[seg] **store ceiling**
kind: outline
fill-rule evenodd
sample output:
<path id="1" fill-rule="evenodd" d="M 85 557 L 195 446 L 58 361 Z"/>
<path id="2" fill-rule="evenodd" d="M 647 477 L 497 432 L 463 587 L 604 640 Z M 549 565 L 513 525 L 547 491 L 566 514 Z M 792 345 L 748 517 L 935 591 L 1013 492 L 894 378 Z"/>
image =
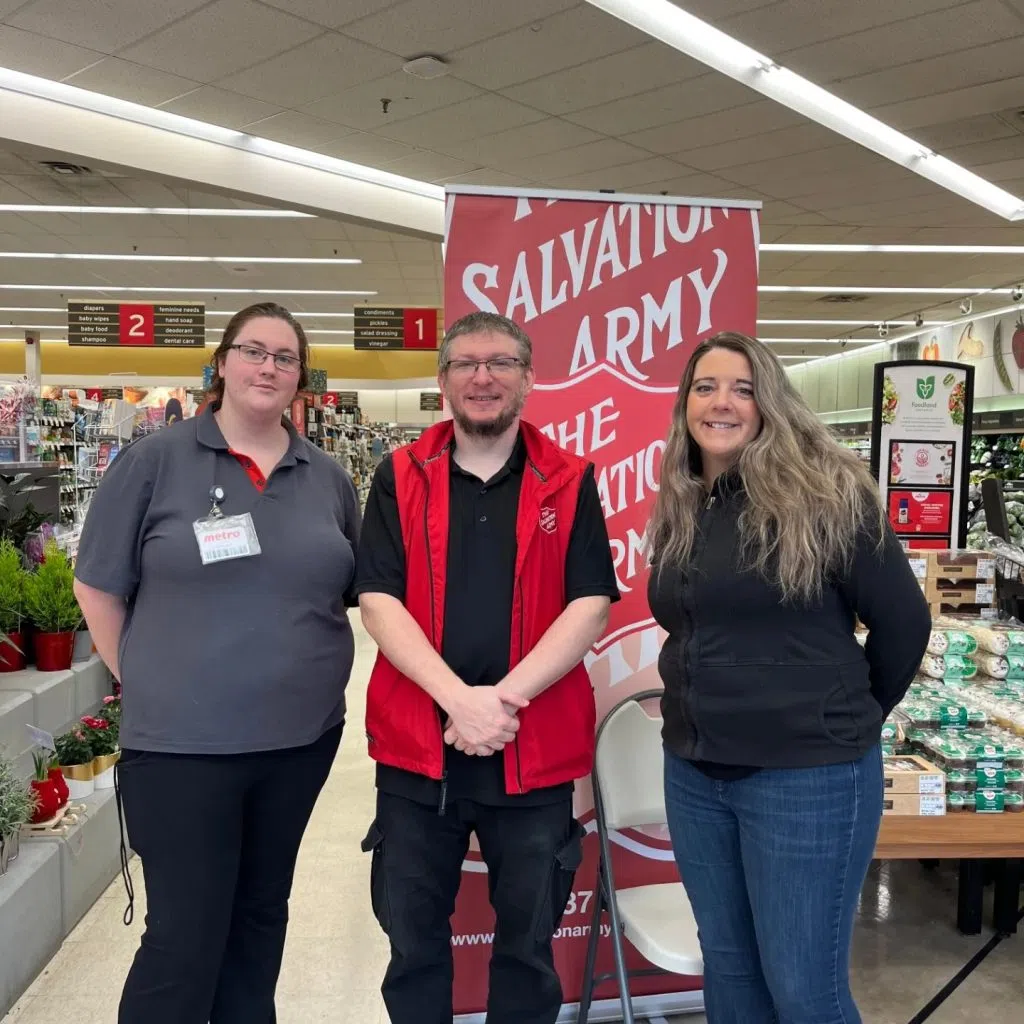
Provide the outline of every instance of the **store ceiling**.
<path id="1" fill-rule="evenodd" d="M 426 181 L 589 189 L 762 200 L 764 242 L 852 243 L 1024 244 L 1024 225 L 1016 226 L 855 145 L 593 8 L 573 0 L 170 0 L 161 5 L 125 0 L 0 0 L 0 65 Z M 1024 0 L 679 0 L 682 7 L 1018 196 L 1024 192 Z M 68 293 L 0 289 L 0 307 L 61 307 L 76 285 L 376 291 L 375 302 L 441 304 L 440 245 L 339 221 L 0 213 L 0 251 L 360 257 L 359 267 L 249 266 L 1 260 L 3 283 L 68 285 Z M 842 297 L 851 286 L 978 289 L 1014 284 L 1024 277 L 1021 256 L 764 253 L 762 284 L 818 286 Z M 245 204 L 93 163 L 90 174 L 62 176 L 39 166 L 44 154 L 14 147 L 0 153 L 0 203 L 226 207 Z M 769 292 L 761 294 L 761 318 L 854 321 L 869 325 L 761 325 L 763 337 L 877 339 L 877 321 L 958 316 L 956 296 L 874 293 L 835 303 L 822 294 Z M 403 62 L 428 52 L 447 60 L 451 74 L 425 82 L 402 72 Z M 282 296 L 300 312 L 351 312 L 351 296 Z M 59 324 L 60 314 L 0 311 L 0 324 Z M 837 349 L 826 345 L 781 345 L 779 353 L 825 355 Z M 246 296 L 208 296 L 210 310 L 237 310 Z M 975 311 L 1006 304 L 1006 295 L 975 300 Z M 313 319 L 314 329 L 344 329 L 337 319 Z M 321 335 L 315 341 L 345 343 L 345 335 Z"/>

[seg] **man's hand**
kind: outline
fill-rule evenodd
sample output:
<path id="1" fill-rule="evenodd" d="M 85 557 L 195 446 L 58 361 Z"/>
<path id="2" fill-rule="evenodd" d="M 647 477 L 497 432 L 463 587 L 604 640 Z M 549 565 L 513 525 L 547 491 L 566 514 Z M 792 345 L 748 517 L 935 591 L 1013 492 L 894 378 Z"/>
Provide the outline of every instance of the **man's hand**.
<path id="1" fill-rule="evenodd" d="M 468 687 L 451 709 L 445 733 L 445 741 L 468 753 L 481 755 L 497 752 L 514 739 L 520 724 L 516 716 L 517 711 L 528 706 L 528 701 L 513 694 L 499 694 L 494 686 Z"/>

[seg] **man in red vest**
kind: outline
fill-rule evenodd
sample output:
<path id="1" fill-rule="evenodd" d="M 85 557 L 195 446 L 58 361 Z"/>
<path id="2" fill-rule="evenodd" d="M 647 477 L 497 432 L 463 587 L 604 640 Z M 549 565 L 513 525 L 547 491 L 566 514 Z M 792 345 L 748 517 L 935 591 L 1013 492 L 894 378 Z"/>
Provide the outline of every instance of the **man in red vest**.
<path id="1" fill-rule="evenodd" d="M 453 1016 L 452 915 L 471 834 L 475 832 L 487 870 L 496 923 L 490 969 L 488 1024 L 555 1024 L 563 996 L 551 949 L 581 858 L 582 829 L 573 814 L 573 782 L 592 770 L 596 707 L 582 658 L 605 629 L 610 602 L 619 596 L 593 465 L 561 449 L 520 416 L 534 381 L 531 340 L 515 322 L 496 314 L 478 311 L 452 324 L 439 350 L 439 383 L 452 417 L 425 430 L 419 440 L 385 457 L 375 473 L 363 521 L 356 580 L 363 622 L 380 649 L 368 689 L 366 723 L 370 754 L 377 763 L 377 813 L 362 848 L 372 852 L 371 899 L 378 921 L 391 942 L 391 961 L 381 988 L 392 1024 L 450 1024 Z"/>

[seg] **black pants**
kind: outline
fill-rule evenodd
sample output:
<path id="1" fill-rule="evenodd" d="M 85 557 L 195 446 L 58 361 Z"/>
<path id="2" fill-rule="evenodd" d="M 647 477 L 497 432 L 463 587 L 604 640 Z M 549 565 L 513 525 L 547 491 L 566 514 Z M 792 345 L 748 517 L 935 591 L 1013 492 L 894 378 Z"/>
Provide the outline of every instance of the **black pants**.
<path id="1" fill-rule="evenodd" d="M 581 858 L 583 830 L 573 817 L 571 797 L 550 805 L 531 807 L 491 807 L 461 800 L 449 805 L 443 816 L 433 807 L 378 791 L 377 816 L 362 847 L 372 851 L 371 894 L 374 912 L 391 944 L 391 959 L 381 990 L 392 1024 L 451 1024 L 453 1016 L 453 963 L 450 924 L 471 832 L 475 831 L 488 870 L 490 901 L 497 916 L 489 979 L 487 1024 L 555 1024 L 563 995 L 553 961 L 552 938 L 560 923 Z"/>
<path id="2" fill-rule="evenodd" d="M 301 838 L 338 749 L 342 729 L 338 725 L 310 746 L 255 754 L 198 756 L 125 751 L 117 772 L 130 844 L 141 859 L 147 896 L 146 929 L 123 990 L 118 1021 L 126 1024 L 275 1024 L 274 994 L 283 953 L 288 918 L 288 902 Z"/>

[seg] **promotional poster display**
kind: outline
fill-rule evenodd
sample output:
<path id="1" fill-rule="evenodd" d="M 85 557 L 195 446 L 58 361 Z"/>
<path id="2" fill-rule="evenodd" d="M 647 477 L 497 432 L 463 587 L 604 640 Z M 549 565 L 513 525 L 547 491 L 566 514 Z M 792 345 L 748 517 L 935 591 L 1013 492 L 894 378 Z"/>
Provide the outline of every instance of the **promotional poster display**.
<path id="1" fill-rule="evenodd" d="M 905 548 L 912 550 L 944 550 L 963 546 L 966 540 L 969 467 L 974 390 L 974 367 L 967 365 L 926 360 L 879 363 L 875 368 L 871 459 L 872 472 L 878 480 L 891 523 Z"/>
<path id="2" fill-rule="evenodd" d="M 663 635 L 651 618 L 646 598 L 648 559 L 645 532 L 679 381 L 689 356 L 699 342 L 725 329 L 755 334 L 758 278 L 759 204 L 579 193 L 550 193 L 455 187 L 447 195 L 445 249 L 445 324 L 475 310 L 498 312 L 518 322 L 532 338 L 537 383 L 523 414 L 560 445 L 594 462 L 622 599 L 613 606 L 607 632 L 587 658 L 600 723 L 617 701 L 634 693 L 661 685 L 656 666 Z M 483 1012 L 494 919 L 488 900 L 486 869 L 474 847 L 464 865 L 463 883 L 453 919 L 456 1013 L 465 1021 Z M 579 1001 L 598 860 L 592 792 L 588 779 L 576 786 L 576 814 L 588 829 L 584 859 L 554 944 L 566 1003 Z M 666 830 L 658 828 L 614 834 L 616 884 L 620 887 L 678 879 Z M 658 975 L 632 981 L 637 1008 L 660 1013 L 701 1006 L 700 979 Z M 619 1007 L 615 982 L 598 987 L 594 1001 L 609 1000 L 608 1010 Z M 612 969 L 611 943 L 601 942 L 597 973 Z M 631 949 L 631 968 L 650 967 Z"/>

